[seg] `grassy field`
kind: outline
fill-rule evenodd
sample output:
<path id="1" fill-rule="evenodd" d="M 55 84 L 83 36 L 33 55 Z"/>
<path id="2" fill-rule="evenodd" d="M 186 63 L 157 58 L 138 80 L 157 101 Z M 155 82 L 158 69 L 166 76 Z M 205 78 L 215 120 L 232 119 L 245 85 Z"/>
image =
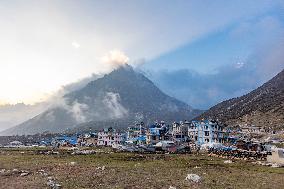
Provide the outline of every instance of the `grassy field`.
<path id="1" fill-rule="evenodd" d="M 255 165 L 249 162 L 241 161 L 236 161 L 231 164 L 225 164 L 223 159 L 213 158 L 206 155 L 181 155 L 159 154 L 148 154 L 148 155 L 125 153 L 99 153 L 91 155 L 70 155 L 65 150 L 56 155 L 45 155 L 37 153 L 38 149 L 22 150 L 24 149 L 10 150 L 2 150 L 0 152 L 0 170 L 5 169 L 0 175 L 0 188 L 13 188 L 17 189 L 24 188 L 30 189 L 31 188 L 51 188 L 47 185 L 48 177 L 51 177 L 64 188 L 153 188 L 157 189 L 162 188 L 168 189 L 171 186 L 177 188 L 214 188 L 218 189 L 223 188 L 254 188 L 265 188 L 284 189 L 284 168 L 274 168 Z M 201 179 L 200 183 L 195 183 L 185 180 L 186 176 L 191 173 L 199 175 Z M 28 171 L 30 174 L 24 177 L 12 170 L 15 169 Z M 38 173 L 39 170 L 44 170 L 45 175 Z"/>

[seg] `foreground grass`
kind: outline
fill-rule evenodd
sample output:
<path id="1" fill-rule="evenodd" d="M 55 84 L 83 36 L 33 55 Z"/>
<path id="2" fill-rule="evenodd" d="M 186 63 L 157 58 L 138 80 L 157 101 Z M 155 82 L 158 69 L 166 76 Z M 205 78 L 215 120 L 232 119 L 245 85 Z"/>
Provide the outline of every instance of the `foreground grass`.
<path id="1" fill-rule="evenodd" d="M 231 164 L 224 164 L 224 159 L 213 158 L 205 155 L 184 155 L 152 154 L 144 155 L 125 153 L 102 153 L 91 155 L 78 155 L 74 156 L 63 151 L 58 155 L 44 155 L 36 153 L 38 149 L 31 149 L 23 151 L 19 150 L 0 150 L 0 169 L 13 170 L 11 169 L 27 170 L 31 172 L 29 176 L 21 177 L 18 175 L 0 175 L 0 188 L 48 188 L 46 184 L 46 178 L 36 172 L 42 169 L 55 179 L 65 188 L 164 188 L 168 189 L 171 186 L 178 188 L 246 188 L 275 188 L 284 189 L 284 168 L 277 168 L 265 167 L 242 161 L 237 161 Z M 190 173 L 198 174 L 203 180 L 199 183 L 191 183 L 184 178 Z M 105 169 L 100 169 L 105 165 Z M 71 162 L 77 162 L 72 165 Z"/>

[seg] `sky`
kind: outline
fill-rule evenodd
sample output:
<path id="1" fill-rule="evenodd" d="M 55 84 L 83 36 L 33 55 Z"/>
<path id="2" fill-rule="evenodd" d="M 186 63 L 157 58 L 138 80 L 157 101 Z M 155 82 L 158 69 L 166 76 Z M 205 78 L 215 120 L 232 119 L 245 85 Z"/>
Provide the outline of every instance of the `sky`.
<path id="1" fill-rule="evenodd" d="M 85 1 L 63 0 L 56 1 L 18 0 L 2 0 L 0 4 L 0 104 L 13 104 L 20 103 L 33 104 L 47 99 L 64 86 L 95 74 L 105 73 L 115 68 L 113 59 L 123 63 L 127 62 L 143 72 L 150 78 L 165 92 L 197 108 L 206 109 L 222 100 L 244 94 L 258 86 L 269 79 L 283 68 L 284 36 L 284 3 L 280 0 L 269 1 L 265 0 L 240 1 L 220 0 L 213 1 L 209 0 L 200 1 L 182 0 L 173 1 L 169 0 L 142 0 L 138 1 L 128 0 Z"/>
<path id="2" fill-rule="evenodd" d="M 278 73 L 284 68 L 284 11 L 283 6 L 270 10 L 259 15 L 244 19 L 227 26 L 221 30 L 214 32 L 191 43 L 186 44 L 151 61 L 151 64 L 144 64 L 144 70 L 149 77 L 156 82 L 157 85 L 167 93 L 186 102 L 194 107 L 202 109 L 207 109 L 222 101 L 243 95 L 255 89 L 270 79 Z"/>

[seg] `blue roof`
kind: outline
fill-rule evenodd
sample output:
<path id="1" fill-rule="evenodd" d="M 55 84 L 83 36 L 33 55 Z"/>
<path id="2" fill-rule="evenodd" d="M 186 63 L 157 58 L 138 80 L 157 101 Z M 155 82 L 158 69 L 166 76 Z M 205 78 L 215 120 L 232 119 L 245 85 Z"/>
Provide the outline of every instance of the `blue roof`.
<path id="1" fill-rule="evenodd" d="M 149 129 L 151 134 L 156 135 L 160 135 L 160 128 L 151 128 Z"/>
<path id="2" fill-rule="evenodd" d="M 137 137 L 137 140 L 142 141 L 146 141 L 146 136 L 141 136 Z"/>
<path id="3" fill-rule="evenodd" d="M 54 139 L 59 140 L 66 141 L 70 143 L 71 144 L 77 144 L 77 137 L 75 136 L 67 137 L 69 136 L 59 136 L 61 137 L 57 137 Z"/>

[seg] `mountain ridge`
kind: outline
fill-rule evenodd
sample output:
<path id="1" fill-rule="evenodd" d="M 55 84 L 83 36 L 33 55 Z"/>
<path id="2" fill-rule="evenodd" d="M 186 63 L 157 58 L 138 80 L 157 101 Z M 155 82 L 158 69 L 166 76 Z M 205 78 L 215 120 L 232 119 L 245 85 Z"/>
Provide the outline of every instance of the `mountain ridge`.
<path id="1" fill-rule="evenodd" d="M 84 87 L 80 89 L 69 93 L 63 96 L 60 106 L 56 106 L 15 127 L 0 133 L 2 135 L 25 134 L 33 134 L 46 131 L 55 132 L 60 132 L 71 129 L 78 128 L 85 123 L 93 123 L 95 126 L 97 122 L 101 123 L 106 122 L 111 126 L 117 122 L 121 123 L 118 127 L 127 127 L 130 122 L 140 121 L 152 122 L 156 120 L 174 121 L 179 120 L 190 119 L 202 112 L 194 109 L 185 103 L 178 100 L 165 94 L 153 84 L 154 83 L 142 74 L 134 71 L 132 67 L 128 65 L 123 65 L 102 77 L 90 82 Z"/>

